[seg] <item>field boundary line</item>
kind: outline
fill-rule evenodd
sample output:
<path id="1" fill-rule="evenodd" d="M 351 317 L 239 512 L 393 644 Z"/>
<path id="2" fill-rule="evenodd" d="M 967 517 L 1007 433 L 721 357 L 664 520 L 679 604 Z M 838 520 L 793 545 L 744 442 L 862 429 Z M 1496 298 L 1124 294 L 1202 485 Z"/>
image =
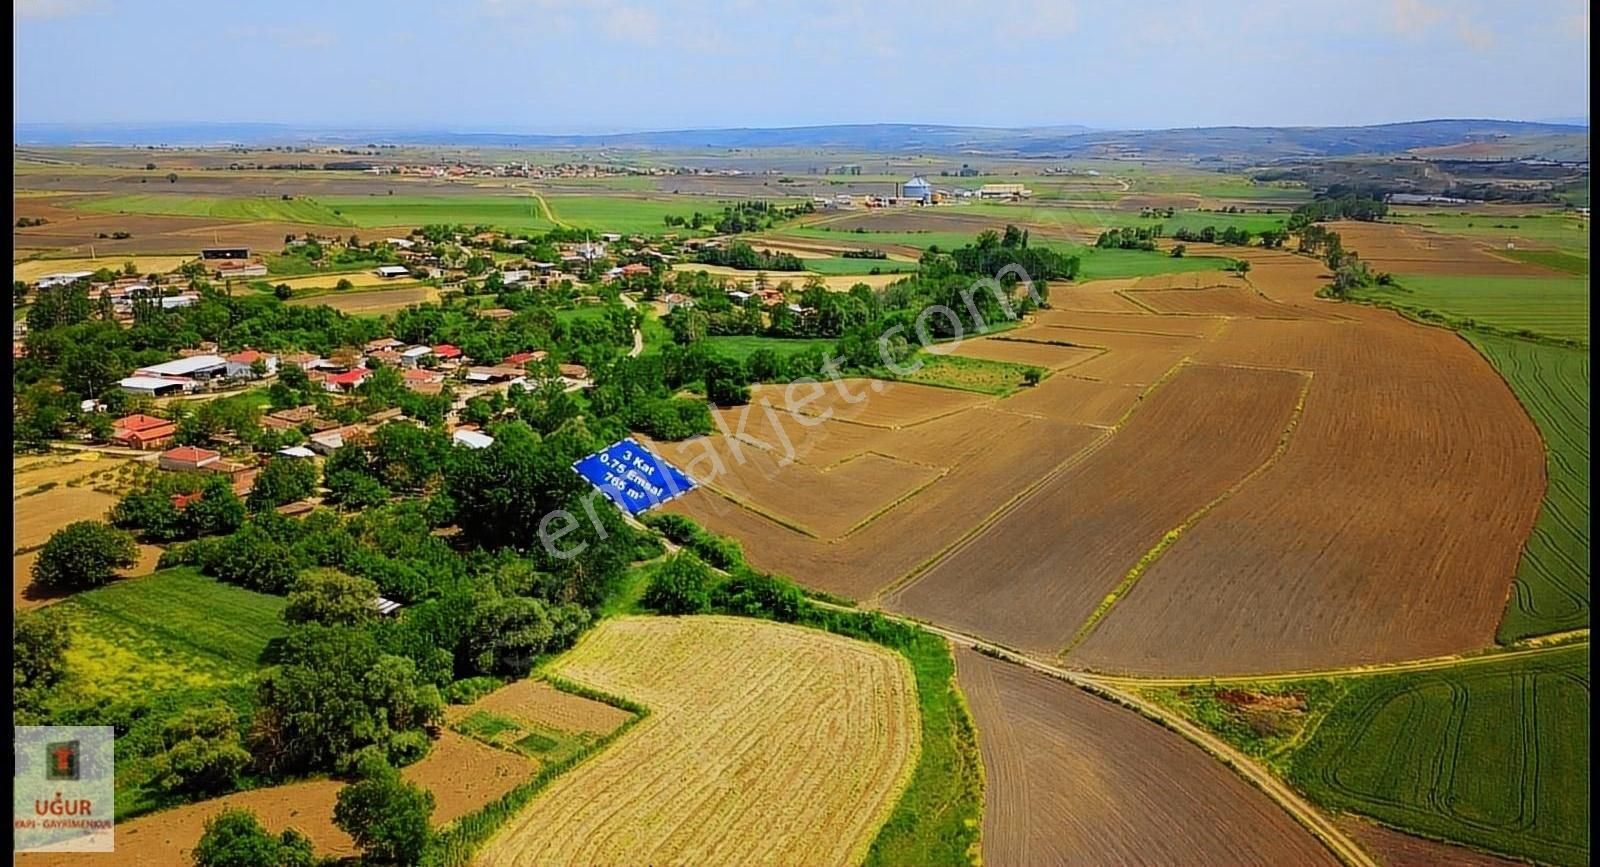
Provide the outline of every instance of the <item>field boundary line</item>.
<path id="1" fill-rule="evenodd" d="M 1058 659 L 1063 658 L 1086 640 L 1114 606 L 1132 590 L 1147 569 L 1153 564 L 1190 529 L 1219 505 L 1227 500 L 1277 463 L 1286 451 L 1300 421 L 1313 378 L 1311 372 L 1296 372 L 1304 379 L 1286 425 L 1281 431 L 1278 441 L 1267 458 L 1208 502 L 1204 504 L 1167 533 L 1137 561 L 1124 577 L 1101 602 L 1080 627 L 1064 649 L 1057 654 Z"/>

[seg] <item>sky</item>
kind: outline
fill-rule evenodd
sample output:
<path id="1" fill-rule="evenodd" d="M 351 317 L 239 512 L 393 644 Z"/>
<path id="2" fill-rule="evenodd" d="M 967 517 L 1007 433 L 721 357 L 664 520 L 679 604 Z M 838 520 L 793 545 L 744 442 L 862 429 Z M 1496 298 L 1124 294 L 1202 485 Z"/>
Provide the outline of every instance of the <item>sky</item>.
<path id="1" fill-rule="evenodd" d="M 1116 129 L 1238 125 L 1351 125 L 1446 117 L 1540 120 L 1588 117 L 1589 25 L 1587 0 L 1347 0 L 1318 4 L 1287 0 L 1127 3 L 1092 0 L 609 0 L 274 0 L 270 3 L 160 0 L 14 0 L 14 118 L 18 123 L 263 122 L 325 127 L 563 133 L 884 122 L 1003 126 L 1079 125 Z"/>

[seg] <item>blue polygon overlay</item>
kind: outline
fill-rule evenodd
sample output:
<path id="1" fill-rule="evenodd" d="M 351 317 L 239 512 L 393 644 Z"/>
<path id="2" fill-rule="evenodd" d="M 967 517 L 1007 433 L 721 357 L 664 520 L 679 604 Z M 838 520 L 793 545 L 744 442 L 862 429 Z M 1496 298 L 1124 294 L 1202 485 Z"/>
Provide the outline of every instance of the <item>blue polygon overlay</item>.
<path id="1" fill-rule="evenodd" d="M 630 516 L 639 514 L 664 503 L 693 489 L 695 484 L 689 477 L 632 438 L 625 438 L 600 451 L 581 459 L 573 464 L 573 469 Z"/>

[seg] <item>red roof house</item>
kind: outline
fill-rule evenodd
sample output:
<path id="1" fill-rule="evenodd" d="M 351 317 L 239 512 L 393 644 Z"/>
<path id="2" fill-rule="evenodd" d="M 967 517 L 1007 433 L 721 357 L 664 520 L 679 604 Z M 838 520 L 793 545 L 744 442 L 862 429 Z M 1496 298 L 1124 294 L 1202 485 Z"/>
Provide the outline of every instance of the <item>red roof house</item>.
<path id="1" fill-rule="evenodd" d="M 323 381 L 325 390 L 332 391 L 350 391 L 362 384 L 372 372 L 368 369 L 359 367 L 343 373 L 328 375 Z"/>
<path id="2" fill-rule="evenodd" d="M 219 452 L 191 446 L 181 446 L 162 453 L 158 459 L 158 465 L 162 470 L 193 471 L 202 469 L 219 460 L 221 456 Z"/>
<path id="3" fill-rule="evenodd" d="M 115 423 L 111 439 L 113 443 L 131 448 L 144 449 L 158 448 L 169 443 L 176 431 L 176 424 L 166 419 L 140 414 L 134 414 L 118 419 Z"/>
<path id="4" fill-rule="evenodd" d="M 457 359 L 461 357 L 462 353 L 461 349 L 457 346 L 449 344 L 441 344 L 433 347 L 433 354 L 442 359 Z"/>

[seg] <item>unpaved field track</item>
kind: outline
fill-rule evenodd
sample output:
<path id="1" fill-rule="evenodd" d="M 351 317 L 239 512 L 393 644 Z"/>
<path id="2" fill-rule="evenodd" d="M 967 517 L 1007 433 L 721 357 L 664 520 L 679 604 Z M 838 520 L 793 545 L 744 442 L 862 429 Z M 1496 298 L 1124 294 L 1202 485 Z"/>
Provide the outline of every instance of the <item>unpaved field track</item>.
<path id="1" fill-rule="evenodd" d="M 597 756 L 561 776 L 490 842 L 477 861 L 482 865 L 570 864 L 834 864 L 860 861 L 918 760 L 920 731 L 915 682 L 905 659 L 888 649 L 797 626 L 728 617 L 644 618 L 605 620 L 555 665 L 563 677 L 647 704 L 651 714 Z"/>
<path id="2" fill-rule="evenodd" d="M 1222 765 L 1163 727 L 1050 677 L 961 648 L 956 651 L 958 677 L 977 724 L 987 783 L 983 831 L 983 858 L 986 865 L 1097 864 L 1337 865 L 1335 857 L 1272 801 Z"/>

